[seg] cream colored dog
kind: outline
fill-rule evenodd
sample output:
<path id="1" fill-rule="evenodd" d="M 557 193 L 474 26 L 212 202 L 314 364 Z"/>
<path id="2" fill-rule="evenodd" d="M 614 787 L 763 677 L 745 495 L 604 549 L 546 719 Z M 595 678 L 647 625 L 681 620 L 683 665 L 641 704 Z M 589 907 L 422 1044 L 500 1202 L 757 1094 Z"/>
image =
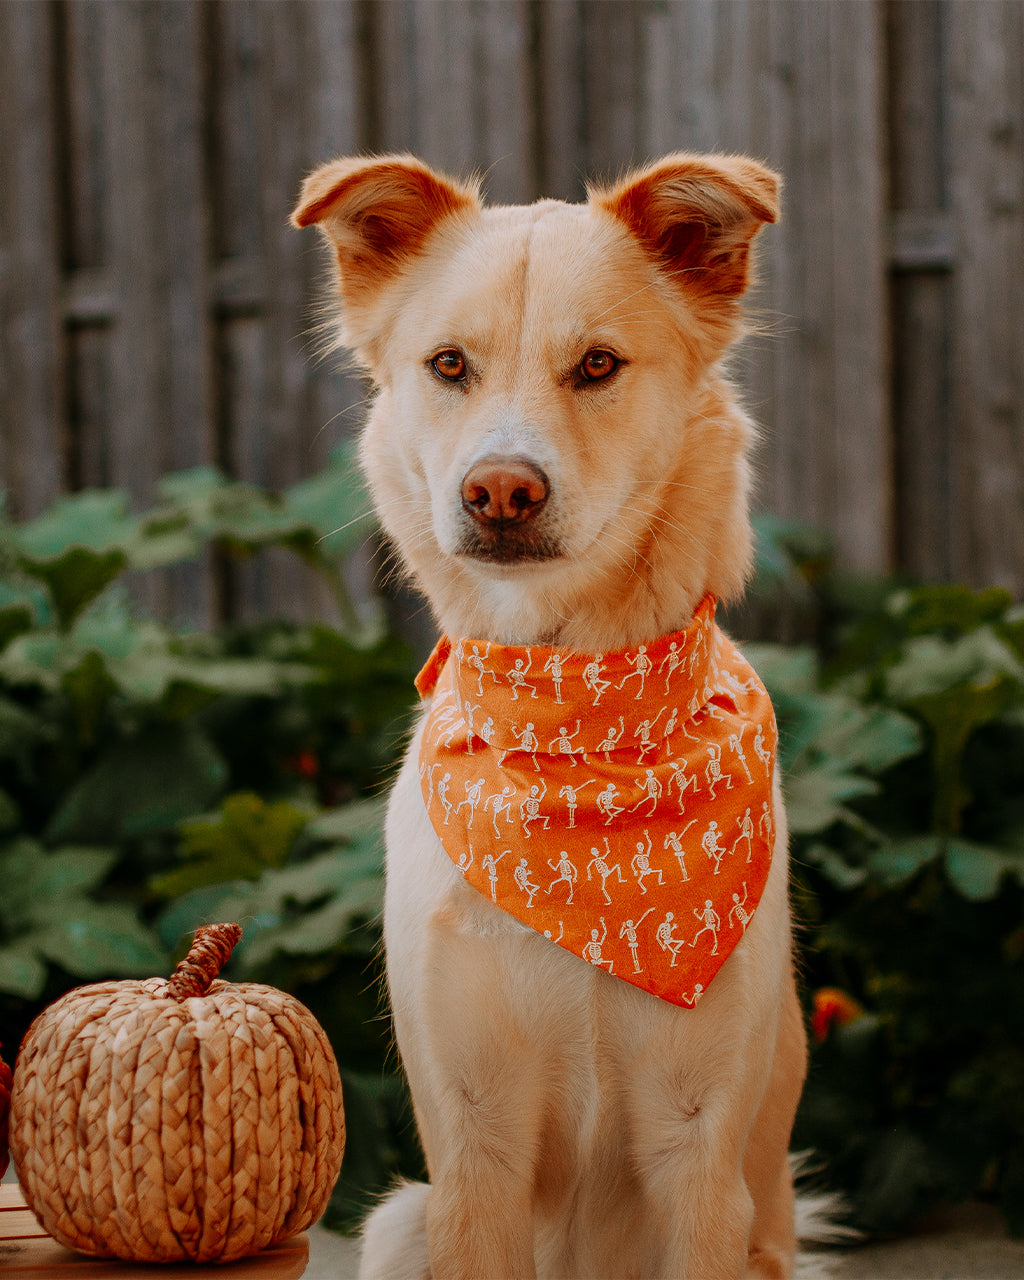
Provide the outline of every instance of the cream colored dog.
<path id="1" fill-rule="evenodd" d="M 448 635 L 588 652 L 617 650 L 683 628 L 706 592 L 729 601 L 741 593 L 751 562 L 748 453 L 754 432 L 720 366 L 738 333 L 752 240 L 777 214 L 777 177 L 747 158 L 676 154 L 590 195 L 588 203 L 484 208 L 474 184 L 450 181 L 409 156 L 343 159 L 318 169 L 306 182 L 293 221 L 321 226 L 335 255 L 343 336 L 377 386 L 361 453 L 382 521 Z M 805 1071 L 805 1034 L 793 978 L 784 810 L 775 784 L 775 853 L 760 907 L 741 941 L 695 1009 L 680 1008 L 608 975 L 529 930 L 464 881 L 427 819 L 414 742 L 389 806 L 385 929 L 388 975 L 398 1044 L 411 1086 L 431 1183 L 402 1185 L 373 1212 L 365 1229 L 362 1275 L 389 1280 L 491 1280 L 532 1277 L 658 1277 L 694 1280 L 790 1276 L 795 1256 L 794 1199 L 787 1146 Z"/>

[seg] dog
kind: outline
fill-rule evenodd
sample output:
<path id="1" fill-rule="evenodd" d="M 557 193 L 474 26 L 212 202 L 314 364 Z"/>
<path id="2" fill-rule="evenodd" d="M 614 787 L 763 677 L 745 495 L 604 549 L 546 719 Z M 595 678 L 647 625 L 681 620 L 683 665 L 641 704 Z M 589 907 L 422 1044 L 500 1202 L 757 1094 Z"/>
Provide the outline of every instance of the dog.
<path id="1" fill-rule="evenodd" d="M 376 386 L 360 455 L 380 519 L 445 634 L 420 682 L 426 706 L 391 797 L 386 835 L 385 952 L 397 1045 L 409 1080 L 430 1183 L 403 1183 L 373 1210 L 364 1229 L 361 1276 L 394 1280 L 566 1277 L 778 1278 L 793 1275 L 796 1241 L 789 1138 L 806 1070 L 806 1036 L 795 981 L 787 879 L 787 825 L 770 747 L 775 721 L 761 700 L 756 729 L 729 717 L 763 690 L 714 623 L 714 602 L 739 598 L 752 565 L 749 456 L 756 433 L 722 367 L 742 329 L 755 236 L 779 214 L 779 178 L 751 158 L 678 153 L 589 191 L 587 202 L 485 208 L 476 183 L 450 179 L 409 155 L 337 159 L 307 177 L 292 222 L 320 227 L 332 252 L 341 337 Z M 576 808 L 591 781 L 587 828 Z M 736 797 L 759 776 L 742 815 Z"/>

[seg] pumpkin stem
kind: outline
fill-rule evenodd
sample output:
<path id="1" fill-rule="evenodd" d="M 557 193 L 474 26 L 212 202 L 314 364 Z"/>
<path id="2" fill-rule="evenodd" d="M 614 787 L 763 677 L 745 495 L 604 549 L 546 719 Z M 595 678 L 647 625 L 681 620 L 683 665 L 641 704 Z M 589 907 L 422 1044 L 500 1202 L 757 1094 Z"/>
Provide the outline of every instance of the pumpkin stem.
<path id="1" fill-rule="evenodd" d="M 166 994 L 180 1002 L 190 997 L 205 995 L 242 935 L 242 928 L 233 922 L 201 926 L 196 930 L 193 942 L 186 957 L 178 964 L 168 983 Z"/>

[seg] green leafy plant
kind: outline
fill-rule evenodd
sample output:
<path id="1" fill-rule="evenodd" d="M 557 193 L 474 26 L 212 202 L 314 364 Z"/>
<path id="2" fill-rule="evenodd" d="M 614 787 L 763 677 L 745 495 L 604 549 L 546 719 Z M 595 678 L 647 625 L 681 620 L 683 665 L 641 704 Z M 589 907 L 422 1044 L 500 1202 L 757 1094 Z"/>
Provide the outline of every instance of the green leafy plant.
<path id="1" fill-rule="evenodd" d="M 383 612 L 353 603 L 346 587 L 348 558 L 375 528 L 349 453 L 339 452 L 324 471 L 279 495 L 233 482 L 208 467 L 164 478 L 151 510 L 132 515 L 126 495 L 108 490 L 73 495 L 24 525 L 0 520 L 0 867 L 11 888 L 0 907 L 0 1015 L 5 1043 L 16 1044 L 34 1014 L 83 979 L 167 973 L 196 925 L 214 917 L 238 919 L 246 928 L 229 976 L 267 982 L 293 992 L 313 1010 L 335 1046 L 344 1077 L 351 1140 L 332 1220 L 348 1221 L 368 1189 L 385 1185 L 399 1158 L 415 1160 L 401 1127 L 407 1104 L 400 1076 L 382 1070 L 390 1043 L 380 996 L 381 805 L 378 796 L 404 741 L 415 664 L 407 647 L 382 627 Z M 279 621 L 194 634 L 145 616 L 131 603 L 135 578 L 200 555 L 249 557 L 271 548 L 291 552 L 322 576 L 337 607 L 334 624 L 300 625 Z"/>
<path id="2" fill-rule="evenodd" d="M 1024 1232 L 1024 1113 L 1019 1086 L 1024 1068 L 1024 617 L 1005 593 L 934 587 L 858 594 L 845 616 L 834 608 L 821 651 L 767 646 L 747 647 L 777 705 L 799 913 L 804 922 L 803 955 L 815 1039 L 810 1077 L 798 1120 L 796 1142 L 815 1148 L 852 1199 L 857 1223 L 870 1232 L 891 1231 L 936 1202 L 983 1194 L 998 1199 L 1014 1232 Z M 838 990 L 842 1017 L 825 1012 Z"/>

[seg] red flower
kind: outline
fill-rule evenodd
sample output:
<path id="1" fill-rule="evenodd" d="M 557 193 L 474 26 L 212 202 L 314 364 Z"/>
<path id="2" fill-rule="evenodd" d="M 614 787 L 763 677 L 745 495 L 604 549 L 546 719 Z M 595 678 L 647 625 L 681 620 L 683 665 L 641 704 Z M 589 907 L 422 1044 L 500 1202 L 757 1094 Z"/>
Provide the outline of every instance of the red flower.
<path id="1" fill-rule="evenodd" d="M 320 768 L 319 761 L 315 753 L 310 750 L 304 750 L 289 758 L 284 761 L 285 767 L 290 771 L 310 779 L 314 779 L 318 776 Z"/>
<path id="2" fill-rule="evenodd" d="M 11 1069 L 0 1056 L 0 1178 L 6 1170 L 9 1162 L 8 1133 L 9 1114 L 11 1091 L 13 1079 Z"/>
<path id="3" fill-rule="evenodd" d="M 863 1013 L 863 1008 L 854 998 L 837 988 L 823 988 L 815 992 L 813 998 L 813 1010 L 811 1018 L 811 1030 L 815 1039 L 820 1043 L 826 1041 L 832 1025 L 844 1026 L 858 1019 Z"/>

